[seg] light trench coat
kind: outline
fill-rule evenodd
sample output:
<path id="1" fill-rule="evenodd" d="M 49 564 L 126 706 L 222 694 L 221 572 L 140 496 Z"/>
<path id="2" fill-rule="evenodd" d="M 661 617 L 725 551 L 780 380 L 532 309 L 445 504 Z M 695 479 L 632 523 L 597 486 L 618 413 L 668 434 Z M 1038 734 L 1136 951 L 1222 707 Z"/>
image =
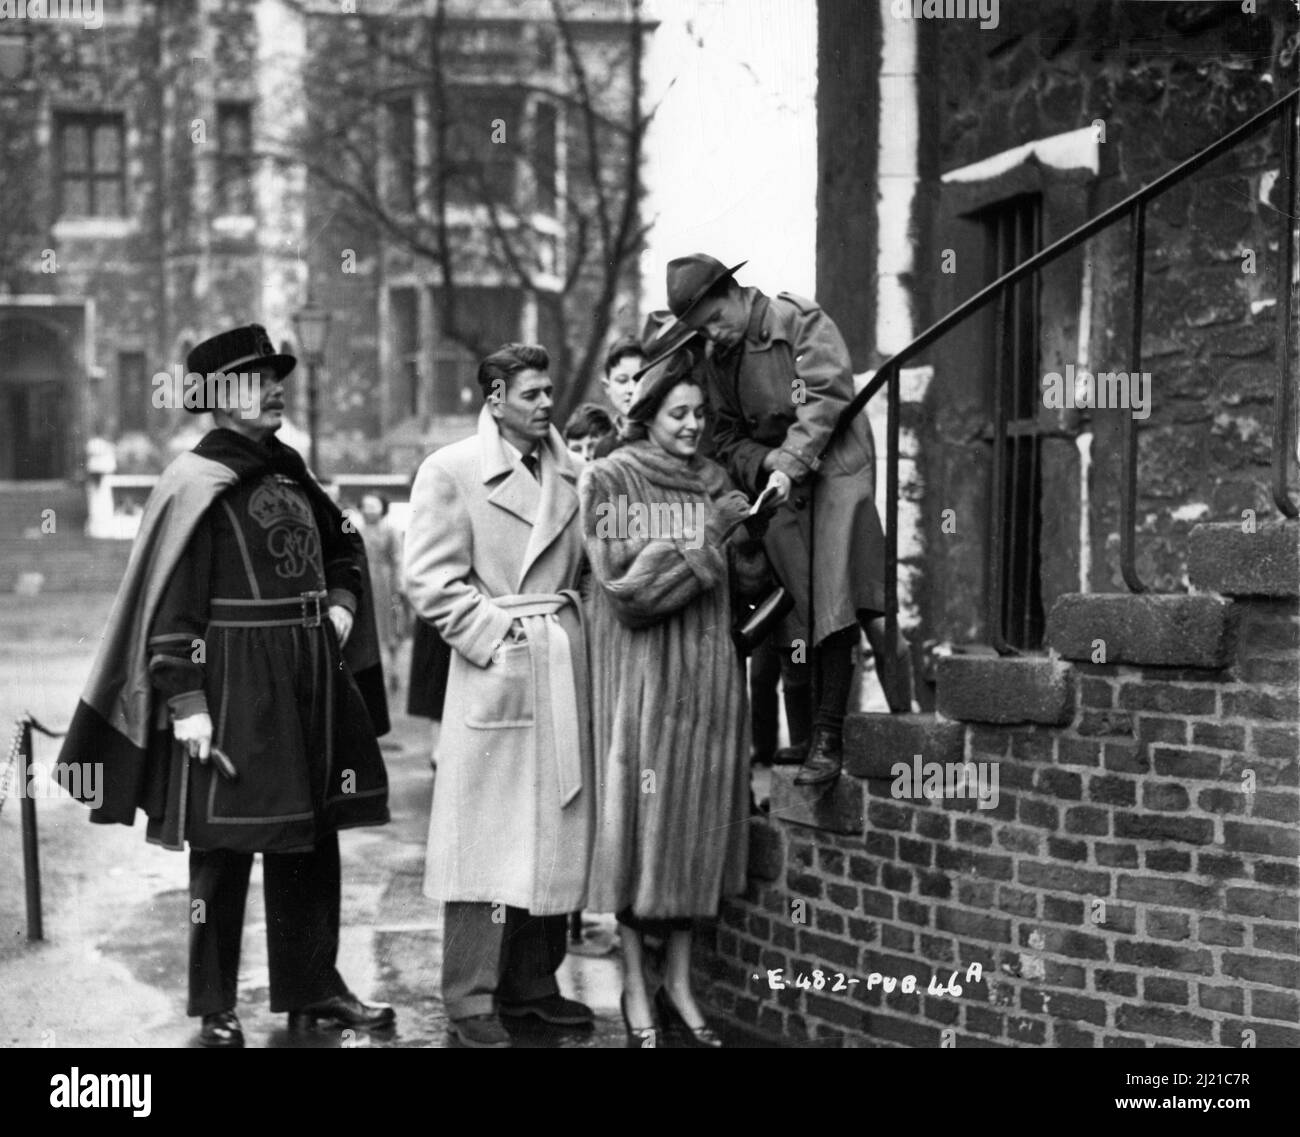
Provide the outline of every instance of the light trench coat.
<path id="1" fill-rule="evenodd" d="M 414 482 L 403 564 L 407 595 L 417 615 L 433 623 L 452 649 L 426 858 L 424 893 L 434 899 L 501 903 L 541 914 L 568 913 L 585 903 L 593 824 L 593 783 L 586 645 L 577 593 L 584 556 L 576 487 L 579 469 L 554 427 L 541 447 L 541 484 L 504 445 L 492 414 L 484 407 L 475 436 L 443 448 L 424 460 Z M 516 644 L 508 636 L 513 619 L 522 620 L 527 640 Z"/>

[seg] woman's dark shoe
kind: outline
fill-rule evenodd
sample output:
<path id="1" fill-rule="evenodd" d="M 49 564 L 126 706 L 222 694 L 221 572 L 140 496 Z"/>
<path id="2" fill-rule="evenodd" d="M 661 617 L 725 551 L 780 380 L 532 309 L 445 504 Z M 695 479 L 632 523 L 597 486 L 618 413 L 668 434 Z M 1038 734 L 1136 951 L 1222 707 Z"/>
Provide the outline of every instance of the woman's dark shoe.
<path id="1" fill-rule="evenodd" d="M 620 997 L 620 1008 L 627 1033 L 627 1039 L 626 1048 L 658 1048 L 658 1032 L 655 1027 L 643 1028 L 632 1028 L 628 1014 L 626 1003 L 626 993 Z"/>
<path id="2" fill-rule="evenodd" d="M 673 1004 L 665 988 L 661 988 L 656 992 L 655 1005 L 670 1037 L 683 1040 L 688 1048 L 722 1048 L 722 1040 L 714 1030 L 706 1025 L 698 1028 L 691 1027 Z"/>
<path id="3" fill-rule="evenodd" d="M 840 775 L 843 760 L 841 740 L 840 736 L 825 729 L 818 728 L 814 732 L 807 756 L 802 767 L 794 780 L 794 784 L 800 786 L 818 785 L 834 781 Z"/>
<path id="4" fill-rule="evenodd" d="M 239 1019 L 233 1009 L 203 1016 L 199 1040 L 201 1046 L 212 1048 L 242 1048 L 245 1044 L 244 1037 Z"/>
<path id="5" fill-rule="evenodd" d="M 367 1004 L 349 992 L 329 998 L 288 1013 L 290 1031 L 310 1030 L 318 1021 L 328 1021 L 347 1027 L 359 1027 L 367 1029 L 380 1029 L 394 1026 L 396 1017 L 394 1009 L 388 1004 Z"/>

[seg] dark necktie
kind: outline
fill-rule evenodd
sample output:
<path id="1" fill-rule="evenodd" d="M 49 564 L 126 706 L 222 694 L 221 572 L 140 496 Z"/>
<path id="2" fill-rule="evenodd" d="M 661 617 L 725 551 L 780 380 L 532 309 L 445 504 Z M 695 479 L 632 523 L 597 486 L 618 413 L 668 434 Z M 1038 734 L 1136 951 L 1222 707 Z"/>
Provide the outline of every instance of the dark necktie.
<path id="1" fill-rule="evenodd" d="M 539 458 L 536 453 L 526 454 L 521 456 L 522 463 L 539 483 L 541 479 Z"/>

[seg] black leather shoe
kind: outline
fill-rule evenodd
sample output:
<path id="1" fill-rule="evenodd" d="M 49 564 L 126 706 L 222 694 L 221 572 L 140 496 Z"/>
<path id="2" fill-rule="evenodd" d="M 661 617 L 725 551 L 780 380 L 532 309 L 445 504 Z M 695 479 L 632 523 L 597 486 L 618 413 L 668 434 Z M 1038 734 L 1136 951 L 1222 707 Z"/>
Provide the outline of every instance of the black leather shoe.
<path id="1" fill-rule="evenodd" d="M 395 1025 L 396 1017 L 394 1009 L 389 1004 L 368 1004 L 349 992 L 341 995 L 337 995 L 300 1009 L 289 1012 L 289 1029 L 293 1031 L 310 1030 L 319 1021 L 330 1022 L 347 1027 L 359 1027 L 369 1029 L 381 1029 Z"/>
<path id="2" fill-rule="evenodd" d="M 588 1006 L 579 1002 L 567 999 L 557 993 L 538 999 L 520 1002 L 499 1001 L 498 1008 L 500 1015 L 513 1018 L 533 1016 L 551 1024 L 576 1026 L 587 1025 L 594 1023 L 594 1014 Z"/>
<path id="3" fill-rule="evenodd" d="M 203 1016 L 199 1040 L 201 1046 L 209 1048 L 244 1048 L 245 1042 L 241 1025 L 237 1015 L 232 1009 Z"/>
<path id="4" fill-rule="evenodd" d="M 794 784 L 800 786 L 818 785 L 834 781 L 841 773 L 843 758 L 840 736 L 824 729 L 816 729 L 814 733 L 806 758 L 799 772 L 794 779 Z"/>
<path id="5" fill-rule="evenodd" d="M 450 1028 L 458 1045 L 469 1048 L 512 1048 L 512 1040 L 496 1015 L 486 1014 L 451 1021 Z"/>

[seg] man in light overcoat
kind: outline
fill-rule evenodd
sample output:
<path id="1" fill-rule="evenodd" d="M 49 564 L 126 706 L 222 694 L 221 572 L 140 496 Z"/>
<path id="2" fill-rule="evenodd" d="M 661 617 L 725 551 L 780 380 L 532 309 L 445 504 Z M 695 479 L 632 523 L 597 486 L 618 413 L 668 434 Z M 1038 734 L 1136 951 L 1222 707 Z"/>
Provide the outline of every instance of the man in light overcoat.
<path id="1" fill-rule="evenodd" d="M 551 421 L 552 390 L 547 352 L 537 345 L 508 344 L 481 361 L 478 378 L 485 400 L 475 435 L 437 451 L 423 462 L 414 483 L 405 549 L 405 581 L 415 613 L 433 623 L 452 649 L 428 843 L 424 892 L 445 902 L 442 990 L 455 1036 L 467 1047 L 510 1046 L 499 1016 L 534 1016 L 552 1024 L 579 1025 L 593 1021 L 589 1008 L 560 996 L 555 974 L 565 954 L 565 915 L 584 905 L 592 834 L 592 771 L 585 644 L 577 589 L 584 558 L 575 484 L 579 469 Z"/>

